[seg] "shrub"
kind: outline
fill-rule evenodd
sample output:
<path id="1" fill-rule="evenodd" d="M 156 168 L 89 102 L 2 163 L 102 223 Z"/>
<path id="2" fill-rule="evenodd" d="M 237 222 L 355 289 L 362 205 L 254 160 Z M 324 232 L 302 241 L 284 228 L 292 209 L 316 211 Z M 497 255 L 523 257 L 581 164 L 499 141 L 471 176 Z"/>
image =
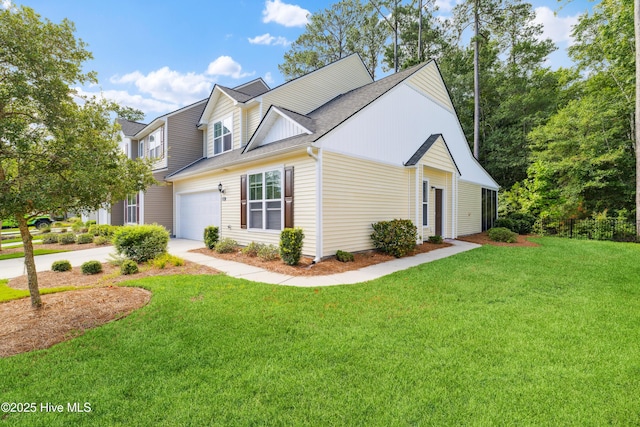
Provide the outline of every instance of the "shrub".
<path id="1" fill-rule="evenodd" d="M 58 243 L 63 245 L 67 244 L 71 244 L 75 243 L 75 234 L 71 232 L 66 232 L 68 233 L 62 233 L 58 234 Z"/>
<path id="2" fill-rule="evenodd" d="M 235 251 L 237 246 L 237 242 L 234 240 L 230 238 L 224 238 L 220 240 L 215 244 L 215 251 L 219 253 L 230 253 Z"/>
<path id="3" fill-rule="evenodd" d="M 51 233 L 51 225 L 49 224 L 45 224 L 40 226 L 39 230 L 41 234 Z"/>
<path id="4" fill-rule="evenodd" d="M 261 243 L 251 242 L 250 244 L 243 248 L 241 252 L 245 255 L 253 257 L 257 256 L 259 252 L 265 245 Z"/>
<path id="5" fill-rule="evenodd" d="M 336 257 L 338 261 L 343 262 L 353 262 L 354 260 L 354 256 L 352 253 L 340 250 L 339 249 L 336 253 Z"/>
<path id="6" fill-rule="evenodd" d="M 51 269 L 52 271 L 61 272 L 70 271 L 72 267 L 69 261 L 67 260 L 60 260 L 52 263 Z"/>
<path id="7" fill-rule="evenodd" d="M 124 260 L 120 267 L 120 273 L 124 275 L 128 275 L 138 273 L 139 269 L 137 264 L 134 260 L 126 259 L 128 260 Z"/>
<path id="8" fill-rule="evenodd" d="M 116 232 L 113 239 L 113 243 L 118 253 L 122 254 L 138 263 L 144 262 L 166 252 L 169 239 L 169 233 L 165 228 L 156 224 L 151 225 L 144 225 L 130 226 L 119 228 Z"/>
<path id="9" fill-rule="evenodd" d="M 97 224 L 91 224 L 88 229 L 88 233 L 93 234 L 91 235 L 98 236 L 99 234 L 99 229 Z"/>
<path id="10" fill-rule="evenodd" d="M 111 242 L 110 239 L 104 236 L 97 236 L 94 238 L 94 242 L 96 245 L 100 245 L 100 246 L 108 244 Z"/>
<path id="11" fill-rule="evenodd" d="M 89 227 L 96 224 L 97 223 L 96 220 L 88 220 L 88 222 L 87 220 L 85 224 L 87 228 L 88 227 Z"/>
<path id="12" fill-rule="evenodd" d="M 493 241 L 511 243 L 517 242 L 517 234 L 507 228 L 501 227 L 493 227 L 488 232 L 488 237 Z"/>
<path id="13" fill-rule="evenodd" d="M 92 243 L 94 239 L 93 235 L 89 233 L 86 233 L 82 234 L 78 234 L 76 238 L 76 242 L 79 244 L 85 244 Z"/>
<path id="14" fill-rule="evenodd" d="M 42 240 L 44 244 L 54 244 L 59 242 L 58 237 L 59 239 L 59 234 L 48 234 L 42 236 Z"/>
<path id="15" fill-rule="evenodd" d="M 443 239 L 442 236 L 438 235 L 428 236 L 428 242 L 434 244 L 441 244 L 443 243 Z"/>
<path id="16" fill-rule="evenodd" d="M 209 249 L 213 249 L 219 240 L 219 228 L 216 226 L 209 226 L 204 229 L 204 240 L 205 244 Z"/>
<path id="17" fill-rule="evenodd" d="M 297 265 L 302 255 L 302 249 L 303 245 L 304 233 L 301 228 L 285 228 L 280 235 L 280 257 L 287 265 Z"/>
<path id="18" fill-rule="evenodd" d="M 102 272 L 102 264 L 98 261 L 87 261 L 81 265 L 81 270 L 83 274 L 87 275 L 91 275 L 96 274 Z"/>
<path id="19" fill-rule="evenodd" d="M 160 269 L 164 269 L 168 263 L 174 266 L 181 266 L 185 264 L 183 259 L 168 253 L 164 253 L 149 261 L 150 264 Z"/>
<path id="20" fill-rule="evenodd" d="M 374 232 L 370 235 L 376 249 L 394 256 L 398 258 L 406 255 L 415 249 L 417 237 L 417 229 L 411 220 L 395 219 L 391 221 L 382 221 L 372 225 Z"/>
<path id="21" fill-rule="evenodd" d="M 74 232 L 80 232 L 82 228 L 86 227 L 84 225 L 84 224 L 80 218 L 76 219 L 72 222 L 71 227 Z"/>
<path id="22" fill-rule="evenodd" d="M 536 218 L 532 215 L 525 213 L 515 212 L 517 213 L 511 213 L 504 217 L 499 218 L 494 222 L 494 227 L 499 228 L 507 228 L 514 232 L 522 235 L 531 233 L 534 227 L 535 221 L 536 223 Z"/>
<path id="23" fill-rule="evenodd" d="M 96 225 L 98 224 L 92 224 L 88 229 L 88 233 L 89 233 L 95 236 L 101 236 L 111 238 L 119 227 L 106 224 Z"/>
<path id="24" fill-rule="evenodd" d="M 263 243 L 257 252 L 257 256 L 262 260 L 265 261 L 271 261 L 276 260 L 280 258 L 279 251 L 278 247 L 272 244 L 266 245 Z"/>

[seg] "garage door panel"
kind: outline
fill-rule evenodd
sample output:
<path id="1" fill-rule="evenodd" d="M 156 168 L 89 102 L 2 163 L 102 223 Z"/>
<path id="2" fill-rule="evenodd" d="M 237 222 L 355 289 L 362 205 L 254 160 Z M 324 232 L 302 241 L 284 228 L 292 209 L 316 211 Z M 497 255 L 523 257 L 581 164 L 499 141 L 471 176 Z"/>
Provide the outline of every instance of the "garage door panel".
<path id="1" fill-rule="evenodd" d="M 179 196 L 179 212 L 178 219 L 179 232 L 178 237 L 193 240 L 203 241 L 203 236 L 204 228 L 211 225 L 220 226 L 220 194 L 216 191 L 184 194 Z"/>

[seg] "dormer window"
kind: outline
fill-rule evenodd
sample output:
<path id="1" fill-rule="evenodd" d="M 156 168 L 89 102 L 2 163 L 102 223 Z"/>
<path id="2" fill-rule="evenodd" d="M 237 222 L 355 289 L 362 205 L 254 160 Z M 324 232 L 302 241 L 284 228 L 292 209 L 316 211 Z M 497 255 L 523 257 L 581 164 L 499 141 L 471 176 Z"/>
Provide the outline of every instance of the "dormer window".
<path id="1" fill-rule="evenodd" d="M 222 120 L 214 122 L 214 137 L 213 141 L 214 149 L 214 155 L 220 154 L 224 152 L 228 151 L 232 149 L 232 130 L 233 122 L 232 115 Z"/>
<path id="2" fill-rule="evenodd" d="M 162 128 L 153 134 L 149 136 L 149 158 L 154 159 L 161 159 L 164 155 L 164 145 L 162 135 Z"/>

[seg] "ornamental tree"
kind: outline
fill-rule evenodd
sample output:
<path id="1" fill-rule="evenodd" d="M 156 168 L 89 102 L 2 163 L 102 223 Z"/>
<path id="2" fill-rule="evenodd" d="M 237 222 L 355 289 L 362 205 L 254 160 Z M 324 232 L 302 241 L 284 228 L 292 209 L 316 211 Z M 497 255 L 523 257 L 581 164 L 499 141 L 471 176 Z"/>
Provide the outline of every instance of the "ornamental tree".
<path id="1" fill-rule="evenodd" d="M 13 217 L 17 220 L 24 246 L 25 262 L 32 307 L 37 308 L 42 306 L 34 260 L 32 238 L 27 226 L 28 219 L 34 216 L 55 212 L 77 211 L 85 212 L 108 206 L 134 192 L 143 190 L 154 182 L 149 165 L 145 163 L 128 159 L 118 146 L 117 127 L 111 116 L 122 108 L 106 101 L 79 98 L 72 87 L 79 84 L 97 82 L 95 73 L 82 71 L 82 64 L 92 57 L 84 42 L 74 36 L 75 26 L 66 19 L 57 24 L 41 18 L 31 8 L 22 7 L 0 11 L 0 218 Z"/>

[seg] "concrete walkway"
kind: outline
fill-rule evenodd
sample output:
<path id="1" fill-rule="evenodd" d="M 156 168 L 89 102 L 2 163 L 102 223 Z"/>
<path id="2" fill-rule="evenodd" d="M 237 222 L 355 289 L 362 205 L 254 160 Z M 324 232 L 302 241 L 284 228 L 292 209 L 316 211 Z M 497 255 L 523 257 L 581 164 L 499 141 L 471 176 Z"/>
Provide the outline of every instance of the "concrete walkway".
<path id="1" fill-rule="evenodd" d="M 236 262 L 223 260 L 198 253 L 189 252 L 189 250 L 204 247 L 202 242 L 180 239 L 171 239 L 169 243 L 169 252 L 186 260 L 211 267 L 230 276 L 264 283 L 303 287 L 310 287 L 327 286 L 358 283 L 376 279 L 383 276 L 418 265 L 447 257 L 479 247 L 481 245 L 455 240 L 447 240 L 452 246 L 409 257 L 397 259 L 352 271 L 322 276 L 292 276 L 271 272 L 261 268 Z M 78 266 L 89 260 L 107 261 L 110 254 L 115 252 L 112 246 L 92 249 L 40 256 L 35 256 L 37 271 L 50 270 L 52 263 L 57 260 L 65 259 L 70 261 L 73 266 Z M 23 258 L 0 261 L 0 278 L 10 278 L 19 276 L 24 274 L 24 267 Z"/>

